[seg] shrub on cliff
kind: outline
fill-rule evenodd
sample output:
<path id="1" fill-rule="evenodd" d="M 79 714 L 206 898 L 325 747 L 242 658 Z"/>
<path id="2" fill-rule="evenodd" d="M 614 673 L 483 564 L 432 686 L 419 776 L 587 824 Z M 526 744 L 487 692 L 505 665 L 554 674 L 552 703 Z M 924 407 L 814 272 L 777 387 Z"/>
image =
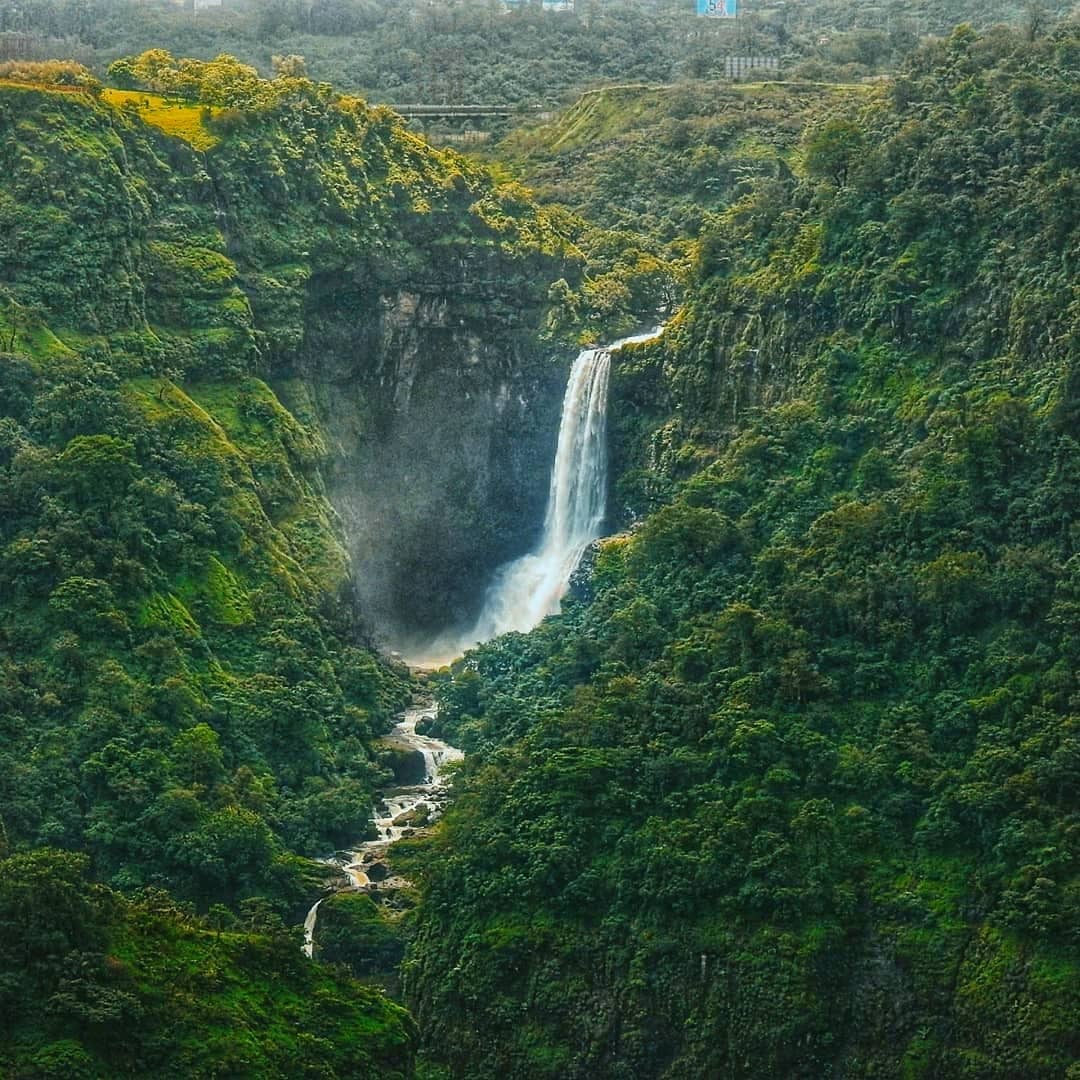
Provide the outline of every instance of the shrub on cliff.
<path id="1" fill-rule="evenodd" d="M 130 901 L 86 879 L 87 857 L 69 852 L 41 850 L 0 860 L 0 1069 L 13 1076 L 84 1077 L 132 1074 L 181 1078 L 239 1072 L 251 1076 L 292 1076 L 317 1071 L 320 1076 L 347 1077 L 358 1073 L 401 1078 L 412 1075 L 414 1029 L 406 1013 L 377 993 L 337 973 L 308 963 L 300 954 L 298 937 L 277 924 L 212 926 L 156 891 Z"/>

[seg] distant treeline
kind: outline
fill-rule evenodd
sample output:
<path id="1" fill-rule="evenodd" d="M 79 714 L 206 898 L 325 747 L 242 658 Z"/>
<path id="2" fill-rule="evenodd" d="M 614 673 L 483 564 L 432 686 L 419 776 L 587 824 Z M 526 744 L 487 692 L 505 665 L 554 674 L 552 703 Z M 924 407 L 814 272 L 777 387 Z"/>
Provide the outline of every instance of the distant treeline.
<path id="1" fill-rule="evenodd" d="M 667 81 L 723 75 L 727 57 L 752 55 L 779 58 L 783 70 L 796 77 L 845 82 L 892 69 L 921 36 L 944 34 L 961 21 L 980 27 L 1005 20 L 1036 31 L 1069 10 L 1060 0 L 1039 0 L 991 7 L 965 0 L 937 4 L 916 0 L 901 10 L 860 0 L 798 6 L 772 2 L 747 3 L 738 20 L 708 20 L 695 17 L 691 0 L 579 0 L 573 12 L 545 12 L 535 3 L 510 10 L 497 0 L 420 5 L 409 0 L 226 0 L 221 8 L 194 10 L 192 3 L 128 0 L 0 0 L 0 59 L 76 59 L 101 73 L 113 59 L 157 47 L 206 60 L 224 51 L 269 73 L 273 54 L 288 52 L 305 56 L 311 77 L 381 101 L 552 102 L 588 85 L 625 80 Z"/>

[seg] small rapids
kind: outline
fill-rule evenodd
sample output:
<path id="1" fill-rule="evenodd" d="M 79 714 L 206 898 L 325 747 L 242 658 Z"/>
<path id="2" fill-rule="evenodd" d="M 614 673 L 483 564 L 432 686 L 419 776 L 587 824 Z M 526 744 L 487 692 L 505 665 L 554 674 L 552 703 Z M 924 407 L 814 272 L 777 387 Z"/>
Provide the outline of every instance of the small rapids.
<path id="1" fill-rule="evenodd" d="M 395 824 L 401 817 L 425 805 L 430 808 L 429 821 L 437 817 L 445 801 L 446 781 L 441 769 L 449 762 L 461 760 L 463 752 L 433 737 L 417 734 L 416 729 L 419 720 L 433 718 L 437 712 L 434 705 L 409 710 L 388 736 L 388 740 L 420 752 L 424 757 L 425 773 L 422 783 L 389 789 L 382 793 L 381 801 L 377 803 L 374 822 L 379 838 L 360 845 L 354 854 L 382 847 L 402 837 L 408 824 Z"/>
<path id="2" fill-rule="evenodd" d="M 407 816 L 427 808 L 424 825 L 437 819 L 445 804 L 447 793 L 447 779 L 443 772 L 444 765 L 463 758 L 463 752 L 438 739 L 417 733 L 416 728 L 419 721 L 435 717 L 437 707 L 429 704 L 408 709 L 386 738 L 386 742 L 398 748 L 420 752 L 424 761 L 424 776 L 421 782 L 386 789 L 377 796 L 374 811 L 375 839 L 358 843 L 354 848 L 336 853 L 322 861 L 341 870 L 349 880 L 351 889 L 365 889 L 372 885 L 368 871 L 388 845 L 401 838 L 415 826 Z M 310 908 L 304 922 L 304 952 L 309 958 L 314 955 L 316 922 L 323 897 Z"/>

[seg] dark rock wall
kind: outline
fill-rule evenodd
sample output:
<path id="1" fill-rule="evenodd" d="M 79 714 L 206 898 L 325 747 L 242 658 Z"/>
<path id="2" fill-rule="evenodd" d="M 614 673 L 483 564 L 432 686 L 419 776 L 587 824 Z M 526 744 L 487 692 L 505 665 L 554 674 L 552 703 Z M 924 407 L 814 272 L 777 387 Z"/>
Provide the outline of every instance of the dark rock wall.
<path id="1" fill-rule="evenodd" d="M 569 351 L 539 341 L 542 310 L 526 293 L 517 309 L 509 295 L 489 287 L 480 292 L 465 279 L 420 284 L 383 282 L 360 274 L 311 279 L 301 374 L 312 387 L 329 446 L 328 495 L 341 517 L 353 565 L 356 595 L 363 617 L 381 645 L 397 648 L 467 622 L 475 613 L 495 567 L 528 549 L 541 528 Z"/>

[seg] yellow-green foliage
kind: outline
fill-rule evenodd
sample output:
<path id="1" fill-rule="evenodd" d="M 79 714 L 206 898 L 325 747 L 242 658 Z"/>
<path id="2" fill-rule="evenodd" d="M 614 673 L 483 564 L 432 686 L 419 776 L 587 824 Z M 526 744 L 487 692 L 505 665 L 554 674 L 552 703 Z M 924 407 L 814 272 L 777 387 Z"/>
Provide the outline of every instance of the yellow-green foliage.
<path id="1" fill-rule="evenodd" d="M 263 381 L 251 378 L 239 382 L 203 382 L 187 387 L 192 399 L 200 405 L 249 465 L 263 511 L 279 532 L 289 540 L 290 549 L 308 576 L 330 590 L 343 580 L 347 571 L 347 557 L 335 536 L 331 513 L 323 498 L 314 490 L 306 471 L 320 460 L 323 452 L 321 440 L 298 422 Z"/>
<path id="2" fill-rule="evenodd" d="M 231 466 L 241 466 L 242 456 L 236 447 L 230 442 L 221 426 L 191 397 L 180 387 L 166 379 L 139 377 L 129 381 L 126 388 L 140 409 L 149 419 L 159 422 L 173 422 L 178 429 L 177 434 L 186 453 L 224 458 Z"/>
<path id="3" fill-rule="evenodd" d="M 336 587 L 347 574 L 347 560 L 332 528 L 331 510 L 296 468 L 298 454 L 313 447 L 313 440 L 287 412 L 266 385 L 255 378 L 236 383 L 202 383 L 188 388 L 190 393 L 167 381 L 142 377 L 129 382 L 127 390 L 138 407 L 156 422 L 170 426 L 190 459 L 225 468 L 233 513 L 245 529 L 240 548 L 247 563 L 272 573 L 293 597 Z M 207 583 L 198 596 L 207 603 L 209 616 L 226 625 L 246 621 L 247 604 L 231 585 L 223 593 Z"/>
<path id="4" fill-rule="evenodd" d="M 218 621 L 232 625 L 239 625 L 250 621 L 253 616 L 248 595 L 236 574 L 214 556 L 209 556 L 206 577 L 207 597 L 210 602 L 213 615 Z"/>
<path id="5" fill-rule="evenodd" d="M 35 61 L 22 59 L 6 61 L 0 64 L 0 81 L 59 87 L 70 89 L 77 88 L 91 90 L 99 88 L 100 84 L 89 69 L 78 63 L 62 60 Z"/>
<path id="6" fill-rule="evenodd" d="M 5 349 L 11 349 L 36 360 L 43 360 L 54 356 L 73 357 L 77 354 L 50 329 L 42 324 L 30 313 L 25 313 L 0 303 L 0 339 L 4 344 Z"/>
<path id="7" fill-rule="evenodd" d="M 747 109 L 765 111 L 781 107 L 793 115 L 802 111 L 808 100 L 825 100 L 853 89 L 862 90 L 866 87 L 844 87 L 833 84 L 824 85 L 768 83 L 746 84 L 716 83 L 680 84 L 666 86 L 632 85 L 602 88 L 585 92 L 575 104 L 548 123 L 514 131 L 499 148 L 499 153 L 508 155 L 512 160 L 582 149 L 593 152 L 612 141 L 626 139 L 629 133 L 644 129 L 655 129 L 658 122 L 668 117 L 705 118 L 713 125 L 730 119 L 735 125 Z M 763 138 L 759 141 L 751 136 L 743 141 L 747 154 L 754 154 L 754 143 L 758 143 L 757 156 L 770 156 L 776 153 L 775 132 L 769 133 L 767 123 L 770 118 L 763 117 Z M 708 94 L 714 106 L 706 110 L 687 104 L 691 95 Z"/>
<path id="8" fill-rule="evenodd" d="M 290 458 L 298 463 L 309 464 L 318 459 L 321 444 L 315 435 L 303 427 L 281 403 L 271 388 L 261 380 L 253 377 L 237 381 L 203 381 L 189 385 L 187 391 L 215 420 L 232 441 L 243 449 L 250 459 L 287 465 Z"/>
<path id="9" fill-rule="evenodd" d="M 251 306 L 247 296 L 237 283 L 238 271 L 235 263 L 218 249 L 192 242 L 204 238 L 185 234 L 180 241 L 151 240 L 146 246 L 146 317 L 155 328 L 160 341 L 177 356 L 176 366 L 188 368 L 194 365 L 212 366 L 220 371 L 230 371 L 245 365 L 254 356 Z M 216 231 L 205 238 L 208 243 L 223 246 L 223 240 Z"/>
<path id="10" fill-rule="evenodd" d="M 630 126 L 654 116 L 662 98 L 671 92 L 671 87 L 639 86 L 625 86 L 586 92 L 573 107 L 551 124 L 521 137 L 522 142 L 535 140 L 539 144 L 546 144 L 550 149 L 566 151 L 580 145 L 592 145 L 612 138 Z"/>
<path id="11" fill-rule="evenodd" d="M 183 140 L 198 150 L 209 150 L 219 142 L 219 138 L 206 125 L 206 118 L 220 114 L 222 108 L 215 106 L 205 106 L 180 99 L 139 91 L 107 88 L 103 91 L 102 98 L 115 107 L 133 109 L 144 122 L 157 128 L 169 135 Z"/>
<path id="12" fill-rule="evenodd" d="M 178 632 L 184 636 L 194 638 L 199 636 L 199 627 L 180 598 L 173 594 L 154 593 L 143 606 L 139 618 L 139 625 Z"/>
<path id="13" fill-rule="evenodd" d="M 178 583 L 178 589 L 183 596 L 191 601 L 207 619 L 225 626 L 240 626 L 250 623 L 253 618 L 250 597 L 239 576 L 214 555 L 209 555 L 203 572 L 199 574 L 186 574 Z"/>
<path id="14" fill-rule="evenodd" d="M 183 282 L 185 289 L 214 295 L 235 282 L 237 275 L 236 266 L 229 258 L 220 252 L 187 244 L 152 241 L 147 245 L 148 252 L 155 261 L 157 273 L 172 275 Z"/>
<path id="15" fill-rule="evenodd" d="M 139 87 L 164 94 L 175 95 L 213 105 L 244 105 L 249 107 L 270 103 L 298 79 L 287 77 L 268 82 L 260 78 L 256 69 L 227 54 L 221 54 L 210 62 L 187 58 L 175 59 L 168 51 L 159 48 L 148 50 L 136 57 L 122 58 L 109 65 L 109 77 L 124 87 Z"/>

